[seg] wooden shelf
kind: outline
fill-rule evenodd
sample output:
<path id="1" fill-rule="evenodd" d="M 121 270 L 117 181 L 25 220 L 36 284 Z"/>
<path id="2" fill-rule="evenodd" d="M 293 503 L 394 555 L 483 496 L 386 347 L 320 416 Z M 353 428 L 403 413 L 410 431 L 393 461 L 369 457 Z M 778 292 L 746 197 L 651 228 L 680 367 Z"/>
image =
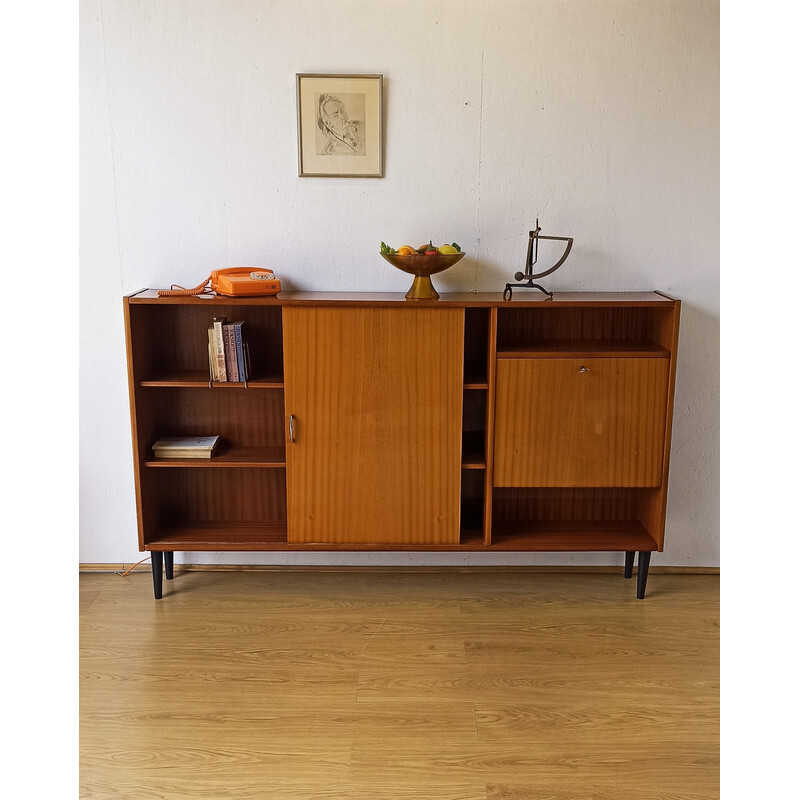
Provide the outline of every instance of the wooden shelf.
<path id="1" fill-rule="evenodd" d="M 462 469 L 485 469 L 486 465 L 485 453 L 484 432 L 467 431 L 462 434 Z"/>
<path id="2" fill-rule="evenodd" d="M 145 545 L 147 550 L 178 551 L 259 551 L 286 548 L 287 530 L 286 523 L 236 524 L 189 523 L 181 527 L 157 529 L 152 540 Z"/>
<path id="3" fill-rule="evenodd" d="M 260 389 L 283 388 L 284 384 L 282 376 L 256 376 L 246 382 L 213 382 L 209 384 L 208 372 L 204 370 L 182 370 L 166 373 L 160 373 L 149 376 L 140 382 L 141 387 L 168 387 L 177 388 L 188 387 L 205 388 L 240 389 L 249 388 Z"/>
<path id="4" fill-rule="evenodd" d="M 487 377 L 476 374 L 467 374 L 464 379 L 464 389 L 471 390 L 484 390 L 489 388 Z"/>
<path id="5" fill-rule="evenodd" d="M 210 459 L 197 459 L 189 458 L 183 459 L 149 458 L 144 462 L 146 467 L 165 468 L 281 468 L 286 467 L 286 458 L 285 447 L 236 447 L 222 443 L 217 451 Z"/>
<path id="6" fill-rule="evenodd" d="M 635 358 L 668 358 L 670 354 L 669 350 L 653 342 L 571 340 L 567 341 L 545 341 L 520 345 L 507 345 L 497 348 L 497 358 L 566 358 L 571 357 L 616 358 L 620 357 Z"/>
<path id="7" fill-rule="evenodd" d="M 159 528 L 152 540 L 145 545 L 145 550 L 168 551 L 302 551 L 310 550 L 325 551 L 458 551 L 464 549 L 483 549 L 482 536 L 476 531 L 468 531 L 462 535 L 462 544 L 444 545 L 353 543 L 321 543 L 305 542 L 301 544 L 288 544 L 287 539 L 287 526 L 282 523 L 260 524 L 219 524 L 198 522 L 179 527 Z"/>
<path id="8" fill-rule="evenodd" d="M 460 540 L 461 542 L 460 549 L 470 550 L 477 549 L 486 549 L 484 541 L 484 535 L 482 529 L 471 527 L 461 529 Z"/>
<path id="9" fill-rule="evenodd" d="M 621 523 L 516 523 L 496 524 L 490 545 L 484 544 L 482 531 L 471 529 L 462 530 L 459 544 L 443 545 L 347 543 L 342 544 L 322 543 L 305 543 L 294 545 L 288 544 L 286 524 L 222 524 L 196 523 L 177 528 L 158 529 L 153 540 L 146 544 L 146 550 L 179 551 L 291 551 L 306 550 L 331 551 L 430 551 L 435 552 L 458 551 L 557 552 L 656 551 L 656 543 L 639 522 Z"/>
<path id="10" fill-rule="evenodd" d="M 495 522 L 492 533 L 492 550 L 521 551 L 577 551 L 588 552 L 611 551 L 652 551 L 658 549 L 657 543 L 639 521 L 606 522 L 561 522 L 541 521 L 537 522 L 515 521 L 511 522 Z"/>

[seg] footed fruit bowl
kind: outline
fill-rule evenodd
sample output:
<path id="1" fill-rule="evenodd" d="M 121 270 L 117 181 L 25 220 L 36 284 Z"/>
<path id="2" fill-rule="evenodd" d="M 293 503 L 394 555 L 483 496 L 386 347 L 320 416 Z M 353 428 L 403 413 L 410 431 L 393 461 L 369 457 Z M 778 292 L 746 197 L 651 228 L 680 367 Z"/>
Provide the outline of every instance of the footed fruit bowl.
<path id="1" fill-rule="evenodd" d="M 439 296 L 433 286 L 430 276 L 441 272 L 454 265 L 464 257 L 465 253 L 459 252 L 451 254 L 423 254 L 415 253 L 407 255 L 381 253 L 382 257 L 398 269 L 415 276 L 410 289 L 405 295 L 406 300 L 437 300 Z"/>

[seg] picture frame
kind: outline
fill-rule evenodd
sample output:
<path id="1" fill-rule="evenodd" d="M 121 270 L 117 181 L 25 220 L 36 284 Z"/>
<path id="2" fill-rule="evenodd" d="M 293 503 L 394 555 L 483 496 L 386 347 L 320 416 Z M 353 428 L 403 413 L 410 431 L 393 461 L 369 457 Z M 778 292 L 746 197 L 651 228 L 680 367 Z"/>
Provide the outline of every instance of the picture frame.
<path id="1" fill-rule="evenodd" d="M 298 129 L 298 177 L 339 177 L 380 178 L 384 177 L 383 76 L 379 74 L 296 74 Z"/>

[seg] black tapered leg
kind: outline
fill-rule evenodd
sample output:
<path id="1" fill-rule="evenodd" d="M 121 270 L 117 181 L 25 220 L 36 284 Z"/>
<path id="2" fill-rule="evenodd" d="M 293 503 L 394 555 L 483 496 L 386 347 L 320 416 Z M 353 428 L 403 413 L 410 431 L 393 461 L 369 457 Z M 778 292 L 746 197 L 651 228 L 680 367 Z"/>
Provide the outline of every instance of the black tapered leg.
<path id="1" fill-rule="evenodd" d="M 635 551 L 625 551 L 625 566 L 624 577 L 629 580 L 632 576 L 635 556 Z"/>
<path id="2" fill-rule="evenodd" d="M 162 584 L 163 562 L 163 551 L 151 551 L 151 561 L 153 581 L 154 595 L 155 599 L 162 599 Z"/>
<path id="3" fill-rule="evenodd" d="M 651 551 L 639 551 L 637 578 L 637 599 L 643 599 L 645 595 L 645 591 L 649 567 L 651 555 Z"/>
<path id="4" fill-rule="evenodd" d="M 174 553 L 171 551 L 164 551 L 164 560 L 165 578 L 168 580 L 172 580 L 174 575 L 173 569 L 174 561 Z"/>

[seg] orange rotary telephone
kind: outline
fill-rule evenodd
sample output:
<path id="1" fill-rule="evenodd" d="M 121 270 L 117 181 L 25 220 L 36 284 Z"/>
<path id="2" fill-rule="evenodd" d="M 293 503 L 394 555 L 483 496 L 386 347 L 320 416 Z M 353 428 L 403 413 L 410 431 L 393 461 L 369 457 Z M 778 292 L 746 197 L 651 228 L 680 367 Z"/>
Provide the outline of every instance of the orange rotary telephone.
<path id="1" fill-rule="evenodd" d="M 186 289 L 173 284 L 170 290 L 158 290 L 158 296 L 193 296 L 210 293 L 233 297 L 266 296 L 275 295 L 280 292 L 280 282 L 275 276 L 274 272 L 270 269 L 254 267 L 236 267 L 227 269 L 213 270 L 208 278 L 201 284 L 191 289 Z"/>

